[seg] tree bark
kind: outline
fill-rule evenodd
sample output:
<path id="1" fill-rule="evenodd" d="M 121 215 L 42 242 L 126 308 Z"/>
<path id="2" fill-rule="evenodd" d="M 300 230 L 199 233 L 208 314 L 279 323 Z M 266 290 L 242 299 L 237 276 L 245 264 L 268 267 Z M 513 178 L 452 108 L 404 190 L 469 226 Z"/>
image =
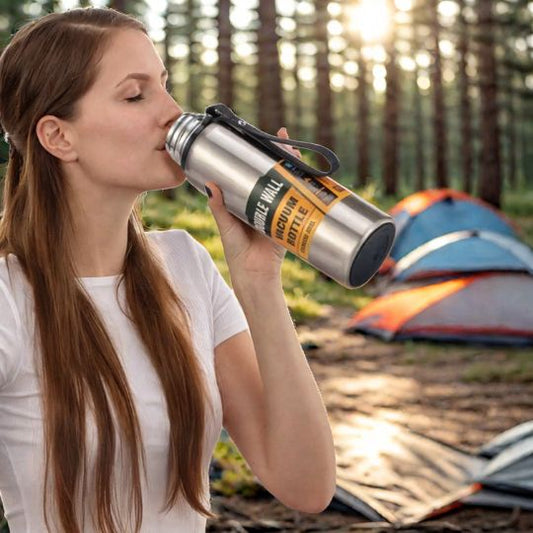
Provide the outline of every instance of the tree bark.
<path id="1" fill-rule="evenodd" d="M 358 155 L 357 160 L 357 182 L 354 186 L 363 187 L 367 184 L 370 173 L 369 140 L 369 104 L 367 74 L 367 65 L 362 53 L 362 43 L 359 38 L 357 45 L 358 45 L 358 84 L 356 92 L 358 115 L 358 127 L 356 136 L 357 144 L 356 150 Z"/>
<path id="2" fill-rule="evenodd" d="M 507 111 L 507 125 L 508 149 L 507 179 L 510 186 L 513 190 L 516 190 L 518 182 L 517 175 L 517 141 L 516 126 L 517 118 L 516 114 L 514 89 L 512 83 L 512 74 L 510 74 L 511 78 L 508 96 Z"/>
<path id="3" fill-rule="evenodd" d="M 468 92 L 470 83 L 467 71 L 467 60 L 469 52 L 467 25 L 464 15 L 465 4 L 465 0 L 458 0 L 460 12 L 458 17 L 459 39 L 457 49 L 459 53 L 459 86 L 461 133 L 461 155 L 462 177 L 463 190 L 468 193 L 471 193 L 473 189 L 473 151 L 472 114 L 470 100 Z"/>
<path id="4" fill-rule="evenodd" d="M 232 50 L 231 38 L 232 36 L 232 29 L 230 19 L 230 12 L 231 0 L 219 0 L 218 5 L 219 8 L 217 20 L 218 24 L 218 71 L 217 75 L 218 81 L 218 100 L 232 108 L 234 104 L 233 79 L 234 64 L 231 56 Z"/>
<path id="5" fill-rule="evenodd" d="M 172 29 L 171 25 L 169 21 L 169 17 L 171 14 L 171 6 L 169 1 L 163 16 L 164 20 L 164 29 L 163 52 L 163 61 L 167 68 L 169 73 L 167 83 L 167 89 L 170 94 L 173 94 L 174 89 L 173 76 L 173 72 L 174 60 L 171 55 L 169 50 L 170 50 L 172 35 Z"/>
<path id="6" fill-rule="evenodd" d="M 278 40 L 276 20 L 277 19 L 275 1 L 262 1 L 258 3 L 259 27 L 257 36 L 258 50 L 258 63 L 257 67 L 258 77 L 258 86 L 259 128 L 270 133 L 275 134 L 279 128 L 285 124 L 283 100 L 282 93 L 279 56 L 277 46 Z"/>
<path id="7" fill-rule="evenodd" d="M 196 4 L 195 0 L 187 0 L 187 9 L 186 14 L 188 18 L 187 38 L 188 50 L 187 62 L 188 70 L 188 81 L 187 104 L 188 110 L 198 112 L 202 111 L 198 102 L 199 90 L 198 77 L 199 63 L 197 55 L 197 45 L 195 33 L 197 27 Z"/>
<path id="8" fill-rule="evenodd" d="M 415 190 L 420 191 L 426 188 L 426 180 L 424 147 L 426 142 L 425 133 L 425 124 L 423 114 L 422 99 L 423 97 L 419 90 L 418 81 L 419 70 L 417 65 L 413 73 L 413 98 L 414 120 L 415 154 Z M 418 50 L 420 45 L 417 25 L 417 21 L 413 21 L 413 42 L 414 50 Z"/>
<path id="9" fill-rule="evenodd" d="M 315 137 L 317 142 L 333 150 L 334 150 L 334 138 L 332 108 L 332 94 L 330 82 L 330 70 L 328 57 L 329 53 L 327 24 L 328 22 L 328 13 L 327 8 L 328 0 L 315 0 L 315 11 L 317 16 L 315 37 L 317 46 L 316 62 L 317 74 L 317 88 L 316 111 L 317 120 Z M 320 158 L 319 167 L 323 169 L 328 168 L 324 160 Z"/>
<path id="10" fill-rule="evenodd" d="M 398 126 L 399 109 L 400 101 L 399 76 L 396 60 L 395 39 L 394 22 L 395 6 L 393 1 L 389 0 L 388 4 L 391 15 L 392 23 L 392 27 L 390 37 L 387 41 L 386 46 L 387 55 L 386 72 L 386 88 L 383 129 L 384 127 L 383 166 L 383 176 L 385 195 L 396 195 L 398 188 L 398 147 L 399 143 Z"/>
<path id="11" fill-rule="evenodd" d="M 434 112 L 433 120 L 434 130 L 434 149 L 436 186 L 439 188 L 448 188 L 447 161 L 447 148 L 446 121 L 444 97 L 442 79 L 442 70 L 441 57 L 439 45 L 440 37 L 440 26 L 438 18 L 438 0 L 432 0 L 431 6 L 432 16 L 432 32 L 434 39 L 433 53 L 434 57 L 434 61 L 432 71 L 432 77 Z"/>
<path id="12" fill-rule="evenodd" d="M 498 99 L 498 86 L 494 36 L 494 19 L 491 0 L 478 0 L 476 4 L 480 31 L 479 56 L 480 96 L 481 115 L 480 120 L 481 144 L 481 153 L 479 187 L 479 197 L 494 206 L 500 207 L 501 201 L 502 183 L 500 151 L 500 137 Z"/>

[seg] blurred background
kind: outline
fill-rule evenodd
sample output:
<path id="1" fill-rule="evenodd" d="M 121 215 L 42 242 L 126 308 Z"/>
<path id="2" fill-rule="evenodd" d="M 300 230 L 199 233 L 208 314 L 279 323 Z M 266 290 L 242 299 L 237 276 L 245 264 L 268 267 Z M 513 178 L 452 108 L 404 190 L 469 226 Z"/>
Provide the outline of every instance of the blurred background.
<path id="1" fill-rule="evenodd" d="M 272 134 L 285 125 L 292 137 L 332 147 L 342 161 L 335 178 L 385 209 L 412 192 L 447 187 L 463 190 L 501 208 L 512 218 L 528 246 L 533 246 L 533 0 L 118 0 L 89 2 L 82 0 L 0 0 L 0 46 L 4 47 L 21 24 L 47 13 L 82 6 L 108 6 L 143 19 L 170 72 L 169 89 L 184 110 L 202 112 L 207 105 L 223 101 L 249 122 Z M 533 350 L 529 349 L 479 349 L 407 343 L 387 348 L 355 336 L 350 352 L 345 344 L 330 349 L 318 335 L 305 342 L 305 329 L 302 344 L 312 349 L 327 346 L 314 360 L 322 364 L 319 374 L 329 412 L 336 414 L 345 409 L 392 410 L 396 421 L 410 420 L 416 429 L 458 445 L 479 446 L 497 433 L 532 417 Z M 329 321 L 323 337 L 340 343 L 335 331 L 341 331 L 354 311 L 369 303 L 374 295 L 363 290 L 350 291 L 319 278 L 316 271 L 298 261 L 288 260 L 283 263 L 284 288 L 292 316 L 299 326 L 313 319 Z M 149 229 L 177 227 L 186 229 L 205 245 L 223 274 L 228 277 L 220 239 L 203 197 L 189 188 L 169 200 L 160 194 L 149 195 L 143 204 L 143 220 Z M 254 482 L 239 456 L 222 440 L 215 451 L 218 468 L 227 471 L 212 487 L 223 494 L 245 493 Z M 0 160 L 7 160 L 7 145 L 0 139 Z M 360 385 L 347 385 L 361 372 Z M 345 381 L 346 397 L 342 393 L 337 378 Z M 512 531 L 531 531 L 530 523 Z M 0 532 L 8 531 L 5 521 L 0 523 Z M 458 523 L 467 523 L 463 514 Z M 317 329 L 314 322 L 307 332 Z"/>
<path id="2" fill-rule="evenodd" d="M 263 0 L 118 0 L 89 2 L 81 0 L 24 1 L 0 0 L 0 27 L 2 46 L 22 23 L 49 12 L 90 5 L 106 5 L 139 17 L 146 23 L 170 71 L 170 89 L 184 110 L 203 111 L 208 104 L 220 101 L 232 107 L 241 117 L 272 133 L 284 124 L 292 137 L 324 144 L 337 152 L 343 165 L 335 177 L 353 189 L 370 188 L 380 195 L 400 197 L 412 191 L 433 187 L 451 187 L 464 190 L 500 207 L 507 192 L 522 193 L 533 188 L 533 2 L 521 0 Z"/>

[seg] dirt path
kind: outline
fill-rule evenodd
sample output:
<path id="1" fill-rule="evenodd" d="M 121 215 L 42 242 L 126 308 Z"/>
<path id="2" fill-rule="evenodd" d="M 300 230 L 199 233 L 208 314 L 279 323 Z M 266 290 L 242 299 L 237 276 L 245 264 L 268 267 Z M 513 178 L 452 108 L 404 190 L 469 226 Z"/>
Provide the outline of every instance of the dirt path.
<path id="1" fill-rule="evenodd" d="M 471 381 L 467 379 L 479 365 L 495 369 L 506 363 L 505 350 L 451 345 L 445 348 L 428 344 L 389 344 L 359 335 L 347 335 L 343 332 L 352 310 L 330 308 L 324 317 L 298 327 L 299 334 L 320 387 L 332 422 L 340 421 L 349 413 L 361 414 L 400 424 L 426 435 L 473 452 L 503 431 L 519 423 L 533 419 L 533 402 L 532 383 L 524 382 Z M 306 515 L 289 510 L 273 499 L 247 500 L 234 498 L 215 498 L 214 505 L 220 517 L 209 525 L 209 531 L 393 531 L 389 525 L 370 523 L 360 516 L 328 511 L 319 515 Z M 533 513 L 477 508 L 464 508 L 405 531 L 462 532 L 468 533 L 495 532 L 533 532 Z"/>

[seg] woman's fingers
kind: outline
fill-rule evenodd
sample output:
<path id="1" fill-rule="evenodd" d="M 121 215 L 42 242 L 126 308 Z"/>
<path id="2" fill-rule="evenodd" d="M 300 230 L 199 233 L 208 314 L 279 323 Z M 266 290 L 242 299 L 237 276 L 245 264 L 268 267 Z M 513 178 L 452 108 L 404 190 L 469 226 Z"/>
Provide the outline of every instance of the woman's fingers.
<path id="1" fill-rule="evenodd" d="M 296 148 L 289 145 L 279 144 L 280 147 L 292 153 L 297 157 L 301 159 L 302 156 L 300 151 Z M 277 135 L 279 137 L 285 139 L 289 139 L 289 136 L 286 128 L 284 127 L 283 127 L 278 130 Z"/>
<path id="2" fill-rule="evenodd" d="M 208 205 L 214 217 L 220 232 L 222 235 L 234 222 L 233 217 L 227 210 L 225 207 L 222 193 L 218 186 L 213 182 L 207 182 L 205 186 L 206 192 L 208 196 Z"/>

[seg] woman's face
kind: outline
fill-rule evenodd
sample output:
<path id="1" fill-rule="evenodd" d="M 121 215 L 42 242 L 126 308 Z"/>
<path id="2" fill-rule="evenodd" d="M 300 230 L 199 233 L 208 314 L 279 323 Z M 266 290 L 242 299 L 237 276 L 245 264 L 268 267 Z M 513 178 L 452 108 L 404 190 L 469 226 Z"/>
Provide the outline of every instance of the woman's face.
<path id="1" fill-rule="evenodd" d="M 105 186 L 131 189 L 136 192 L 172 187 L 181 184 L 184 179 L 184 172 L 170 157 L 164 148 L 165 137 L 171 125 L 183 112 L 166 90 L 167 72 L 150 38 L 140 31 L 127 29 L 115 31 L 98 66 L 98 74 L 92 87 L 77 103 L 75 118 L 70 122 L 73 130 L 77 155 L 76 163 L 81 174 L 92 183 Z"/>

